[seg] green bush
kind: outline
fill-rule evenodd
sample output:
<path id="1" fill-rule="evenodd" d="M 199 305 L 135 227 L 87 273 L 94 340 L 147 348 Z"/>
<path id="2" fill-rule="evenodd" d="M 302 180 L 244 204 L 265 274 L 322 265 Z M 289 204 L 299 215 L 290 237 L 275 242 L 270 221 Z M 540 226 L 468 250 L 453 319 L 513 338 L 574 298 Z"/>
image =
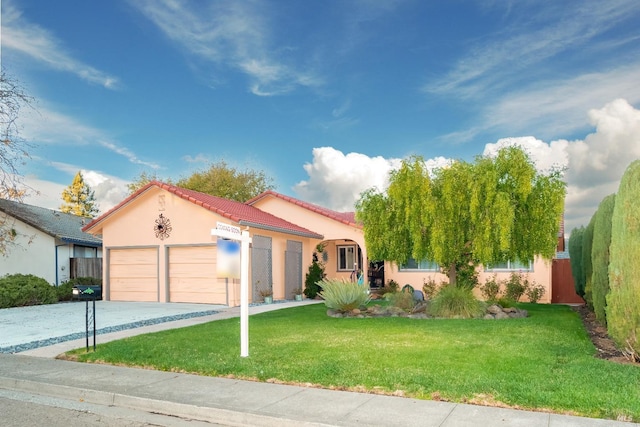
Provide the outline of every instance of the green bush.
<path id="1" fill-rule="evenodd" d="M 33 275 L 14 274 L 5 276 L 0 279 L 0 308 L 4 308 L 46 304 L 50 304 L 58 302 L 56 289 L 44 279 Z"/>
<path id="2" fill-rule="evenodd" d="M 585 291 L 585 274 L 583 264 L 583 259 L 582 255 L 583 249 L 583 236 L 585 232 L 585 228 L 582 226 L 578 228 L 574 228 L 571 232 L 568 244 L 570 259 L 570 264 L 576 292 L 579 296 L 584 297 Z"/>
<path id="3" fill-rule="evenodd" d="M 640 160 L 636 160 L 627 169 L 622 177 L 616 199 L 612 217 L 612 228 L 610 252 L 609 277 L 610 290 L 606 300 L 606 314 L 608 331 L 617 344 L 633 358 L 640 360 L 640 263 L 638 263 L 638 254 L 640 254 Z"/>
<path id="4" fill-rule="evenodd" d="M 545 288 L 541 285 L 534 282 L 529 285 L 525 291 L 527 297 L 531 303 L 537 303 L 541 299 L 545 292 Z"/>
<path id="5" fill-rule="evenodd" d="M 56 290 L 58 301 L 68 301 L 72 300 L 73 296 L 72 292 L 73 290 L 73 286 L 74 286 L 70 281 L 66 281 L 59 285 L 56 289 Z"/>
<path id="6" fill-rule="evenodd" d="M 423 285 L 422 289 L 425 299 L 428 300 L 432 299 L 437 293 L 438 289 L 438 285 L 433 278 L 428 279 L 430 280 L 424 280 L 423 278 Z"/>
<path id="7" fill-rule="evenodd" d="M 497 299 L 496 303 L 502 307 L 505 308 L 511 307 L 515 307 L 517 302 L 512 299 L 505 297 L 501 297 Z"/>
<path id="8" fill-rule="evenodd" d="M 325 304 L 328 308 L 340 311 L 345 312 L 364 306 L 369 302 L 370 298 L 369 284 L 360 284 L 342 279 L 323 279 L 319 284 L 323 290 L 318 294 L 325 300 Z"/>
<path id="9" fill-rule="evenodd" d="M 527 279 L 522 277 L 522 275 L 514 272 L 511 275 L 509 279 L 505 285 L 505 298 L 513 301 L 518 302 L 525 293 L 527 289 L 529 284 Z"/>
<path id="10" fill-rule="evenodd" d="M 414 308 L 416 303 L 414 297 L 413 292 L 405 291 L 404 290 L 401 292 L 396 292 L 390 293 L 385 296 L 385 299 L 388 300 L 390 305 L 397 307 L 403 310 L 410 310 Z"/>
<path id="11" fill-rule="evenodd" d="M 591 285 L 593 308 L 597 319 L 606 325 L 606 296 L 609 291 L 609 279 L 608 270 L 610 259 L 610 251 L 612 224 L 612 216 L 615 203 L 615 194 L 611 194 L 603 199 L 596 212 L 595 217 L 592 252 L 592 278 Z"/>
<path id="12" fill-rule="evenodd" d="M 492 302 L 496 302 L 498 299 L 498 295 L 500 294 L 502 283 L 501 281 L 498 281 L 495 274 L 491 279 L 487 279 L 485 283 L 480 288 L 482 296 L 484 297 L 485 301 Z"/>
<path id="13" fill-rule="evenodd" d="M 303 292 L 309 299 L 314 299 L 318 294 L 321 290 L 321 288 L 318 283 L 323 280 L 325 274 L 324 265 L 317 260 L 317 256 L 314 252 L 313 262 L 309 267 L 306 275 L 305 282 L 305 288 Z"/>
<path id="14" fill-rule="evenodd" d="M 582 239 L 582 267 L 584 271 L 584 293 L 583 297 L 589 308 L 593 308 L 592 293 L 592 253 L 595 218 L 595 213 L 591 218 L 589 223 L 584 232 Z"/>
<path id="15" fill-rule="evenodd" d="M 464 287 L 453 286 L 449 285 L 442 288 L 433 299 L 430 306 L 430 312 L 434 317 L 451 318 L 474 318 L 482 316 L 484 312 L 484 307 L 482 303 L 476 299 L 472 292 L 472 290 Z"/>

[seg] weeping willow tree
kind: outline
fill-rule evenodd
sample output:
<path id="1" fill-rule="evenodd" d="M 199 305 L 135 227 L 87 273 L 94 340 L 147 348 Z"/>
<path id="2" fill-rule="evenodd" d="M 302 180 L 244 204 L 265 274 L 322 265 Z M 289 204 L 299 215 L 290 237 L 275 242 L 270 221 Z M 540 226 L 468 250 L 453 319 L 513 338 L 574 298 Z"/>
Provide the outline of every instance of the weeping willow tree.
<path id="1" fill-rule="evenodd" d="M 566 189 L 559 170 L 544 173 L 538 172 L 528 155 L 520 147 L 508 147 L 499 151 L 495 157 L 484 156 L 475 158 L 475 162 L 455 161 L 449 166 L 429 172 L 422 157 L 415 156 L 403 161 L 401 167 L 391 174 L 389 186 L 385 194 L 371 188 L 364 192 L 356 205 L 356 217 L 364 226 L 365 241 L 370 258 L 387 260 L 402 265 L 411 257 L 417 260 L 429 259 L 438 263 L 449 278 L 450 284 L 455 285 L 458 273 L 470 265 L 489 264 L 511 260 L 529 260 L 538 255 L 551 259 L 555 253 L 560 220 L 563 210 Z"/>

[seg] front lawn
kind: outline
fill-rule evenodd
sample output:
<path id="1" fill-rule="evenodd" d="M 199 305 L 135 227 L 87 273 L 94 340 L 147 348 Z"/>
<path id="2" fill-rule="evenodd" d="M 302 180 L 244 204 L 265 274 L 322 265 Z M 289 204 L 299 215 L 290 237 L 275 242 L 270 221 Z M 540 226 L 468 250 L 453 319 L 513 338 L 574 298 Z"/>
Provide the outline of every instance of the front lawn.
<path id="1" fill-rule="evenodd" d="M 618 364 L 593 357 L 595 350 L 577 314 L 567 306 L 520 304 L 529 311 L 529 318 L 501 320 L 424 320 L 401 318 L 339 319 L 328 317 L 323 303 L 279 310 L 250 317 L 249 358 L 240 358 L 239 318 L 228 319 L 195 326 L 143 335 L 99 345 L 95 353 L 76 350 L 66 355 L 82 361 L 110 363 L 215 376 L 225 376 L 262 381 L 275 380 L 286 383 L 310 383 L 320 387 L 403 395 L 409 397 L 495 405 L 613 419 L 640 421 L 640 367 Z"/>

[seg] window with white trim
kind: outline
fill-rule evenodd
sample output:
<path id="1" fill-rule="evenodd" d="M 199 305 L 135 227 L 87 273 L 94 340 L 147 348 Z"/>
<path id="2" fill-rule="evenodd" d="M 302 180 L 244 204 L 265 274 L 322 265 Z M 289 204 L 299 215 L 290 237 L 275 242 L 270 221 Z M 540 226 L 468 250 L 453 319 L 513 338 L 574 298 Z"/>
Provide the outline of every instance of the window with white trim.
<path id="1" fill-rule="evenodd" d="M 356 266 L 356 246 L 352 245 L 341 245 L 337 247 L 337 253 L 338 271 L 351 271 L 355 270 Z"/>
<path id="2" fill-rule="evenodd" d="M 424 271 L 439 272 L 441 267 L 434 261 L 430 260 L 424 260 L 418 261 L 411 257 L 410 257 L 406 264 L 400 266 L 400 271 Z"/>
<path id="3" fill-rule="evenodd" d="M 484 269 L 486 271 L 492 272 L 501 271 L 533 271 L 533 261 L 527 261 L 523 262 L 519 260 L 512 261 L 510 260 L 508 261 L 500 262 L 487 265 Z"/>

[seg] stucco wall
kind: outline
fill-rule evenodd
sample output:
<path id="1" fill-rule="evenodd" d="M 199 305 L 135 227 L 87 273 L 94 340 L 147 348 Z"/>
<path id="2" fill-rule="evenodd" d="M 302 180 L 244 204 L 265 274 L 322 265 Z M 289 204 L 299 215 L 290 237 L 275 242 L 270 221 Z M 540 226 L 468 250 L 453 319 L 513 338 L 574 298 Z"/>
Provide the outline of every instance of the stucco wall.
<path id="1" fill-rule="evenodd" d="M 7 257 L 0 255 L 0 276 L 11 274 L 31 274 L 44 279 L 52 285 L 56 283 L 55 244 L 54 238 L 42 232 L 19 220 L 16 220 L 11 226 L 17 233 L 15 244 L 10 247 L 10 251 Z M 67 261 L 67 271 L 68 269 L 68 259 Z"/>
<path id="2" fill-rule="evenodd" d="M 216 237 L 211 235 L 211 229 L 216 227 L 218 221 L 242 228 L 246 228 L 226 218 L 159 188 L 151 187 L 150 189 L 106 218 L 101 225 L 104 248 L 133 247 L 157 247 L 159 252 L 158 278 L 159 284 L 159 301 L 167 302 L 166 287 L 167 258 L 165 254 L 168 246 L 209 244 L 216 243 Z M 302 241 L 303 249 L 302 282 L 306 271 L 306 260 L 310 260 L 313 246 L 308 238 L 251 227 L 249 231 L 250 236 L 259 235 L 272 238 L 272 264 L 274 299 L 291 299 L 292 295 L 285 295 L 285 255 L 287 240 Z M 154 230 L 155 222 L 161 214 L 170 221 L 172 230 L 169 236 L 162 240 L 157 237 Z M 235 306 L 240 304 L 240 281 L 230 279 L 228 283 L 229 289 L 229 304 Z M 106 283 L 108 269 L 105 264 L 103 279 Z M 250 273 L 250 286 L 255 286 Z M 250 298 L 254 293 L 250 290 Z M 251 258 L 248 263 L 251 267 Z"/>
<path id="3" fill-rule="evenodd" d="M 406 284 L 410 284 L 416 289 L 421 290 L 424 282 L 432 279 L 439 284 L 443 282 L 448 283 L 448 278 L 444 273 L 423 271 L 415 272 L 400 271 L 395 264 L 385 263 L 385 281 L 394 280 L 402 287 Z M 545 291 L 539 303 L 551 303 L 551 262 L 538 257 L 534 261 L 532 271 L 521 271 L 522 276 L 528 279 L 530 282 L 534 282 L 543 286 Z M 510 278 L 512 271 L 485 271 L 481 266 L 477 269 L 479 273 L 478 278 L 480 286 L 495 275 L 497 280 L 502 281 Z M 481 293 L 479 288 L 475 288 L 474 293 L 481 299 Z M 527 297 L 523 297 L 524 302 Z"/>

